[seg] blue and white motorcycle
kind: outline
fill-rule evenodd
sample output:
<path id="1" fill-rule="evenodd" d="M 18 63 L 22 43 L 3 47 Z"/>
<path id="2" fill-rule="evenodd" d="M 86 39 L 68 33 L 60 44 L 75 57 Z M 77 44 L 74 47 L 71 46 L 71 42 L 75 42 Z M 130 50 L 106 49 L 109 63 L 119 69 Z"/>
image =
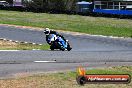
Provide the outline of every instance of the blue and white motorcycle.
<path id="1" fill-rule="evenodd" d="M 61 37 L 57 36 L 54 34 L 50 34 L 48 40 L 50 43 L 50 48 L 51 50 L 58 49 L 62 50 L 62 51 L 66 50 L 70 51 L 72 49 L 67 39 L 65 42 Z"/>

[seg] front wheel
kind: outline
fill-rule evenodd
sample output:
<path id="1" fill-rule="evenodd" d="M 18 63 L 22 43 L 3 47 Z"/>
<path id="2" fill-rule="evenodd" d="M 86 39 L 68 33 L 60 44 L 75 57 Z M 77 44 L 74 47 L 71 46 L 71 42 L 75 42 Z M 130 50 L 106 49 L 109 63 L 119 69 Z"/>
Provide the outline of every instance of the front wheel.
<path id="1" fill-rule="evenodd" d="M 69 44 L 68 42 L 67 50 L 70 51 L 72 49 L 70 45 Z"/>
<path id="2" fill-rule="evenodd" d="M 70 47 L 66 49 L 68 50 L 69 51 L 73 48 Z"/>

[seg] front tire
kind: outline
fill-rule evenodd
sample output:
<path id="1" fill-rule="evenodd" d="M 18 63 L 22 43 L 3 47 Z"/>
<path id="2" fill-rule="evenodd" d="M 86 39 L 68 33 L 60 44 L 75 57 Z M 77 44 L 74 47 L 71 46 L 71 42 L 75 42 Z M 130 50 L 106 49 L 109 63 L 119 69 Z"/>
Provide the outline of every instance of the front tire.
<path id="1" fill-rule="evenodd" d="M 68 42 L 67 50 L 70 51 L 72 49 L 70 45 L 69 44 Z"/>
<path id="2" fill-rule="evenodd" d="M 66 49 L 68 50 L 69 51 L 73 48 L 70 47 Z"/>

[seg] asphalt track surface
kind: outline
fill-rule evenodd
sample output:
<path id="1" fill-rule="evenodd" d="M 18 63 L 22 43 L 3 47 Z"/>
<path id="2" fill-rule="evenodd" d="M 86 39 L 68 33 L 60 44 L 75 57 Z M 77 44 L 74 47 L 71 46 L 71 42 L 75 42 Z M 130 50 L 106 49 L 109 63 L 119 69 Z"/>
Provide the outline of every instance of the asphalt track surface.
<path id="1" fill-rule="evenodd" d="M 28 51 L 30 50 L 14 51 L 0 51 L 0 77 L 10 77 L 20 73 L 36 73 L 54 71 L 73 70 L 74 70 L 79 66 L 81 65 L 88 68 L 102 67 L 106 67 L 120 65 L 132 65 L 132 39 L 128 38 L 123 39 L 121 38 L 118 39 L 116 38 L 102 37 L 98 36 L 80 35 L 64 34 L 62 33 L 67 40 L 68 38 L 73 49 L 70 51 L 55 51 L 45 50 L 47 51 L 39 50 L 34 50 Z M 0 38 L 4 38 L 19 41 L 32 42 L 40 44 L 46 43 L 45 38 L 45 36 L 42 31 L 39 31 L 26 29 L 11 27 L 4 26 L 0 26 Z M 42 63 L 37 63 L 34 61 L 46 61 Z M 52 61 L 50 62 L 45 62 L 47 61 Z"/>

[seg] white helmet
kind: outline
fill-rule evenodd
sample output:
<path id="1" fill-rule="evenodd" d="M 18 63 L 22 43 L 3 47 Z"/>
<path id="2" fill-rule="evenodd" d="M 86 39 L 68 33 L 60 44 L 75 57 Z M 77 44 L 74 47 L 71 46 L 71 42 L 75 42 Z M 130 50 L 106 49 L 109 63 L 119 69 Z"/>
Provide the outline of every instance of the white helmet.
<path id="1" fill-rule="evenodd" d="M 43 32 L 47 35 L 51 34 L 50 33 L 50 29 L 49 28 L 45 28 L 45 30 Z"/>

